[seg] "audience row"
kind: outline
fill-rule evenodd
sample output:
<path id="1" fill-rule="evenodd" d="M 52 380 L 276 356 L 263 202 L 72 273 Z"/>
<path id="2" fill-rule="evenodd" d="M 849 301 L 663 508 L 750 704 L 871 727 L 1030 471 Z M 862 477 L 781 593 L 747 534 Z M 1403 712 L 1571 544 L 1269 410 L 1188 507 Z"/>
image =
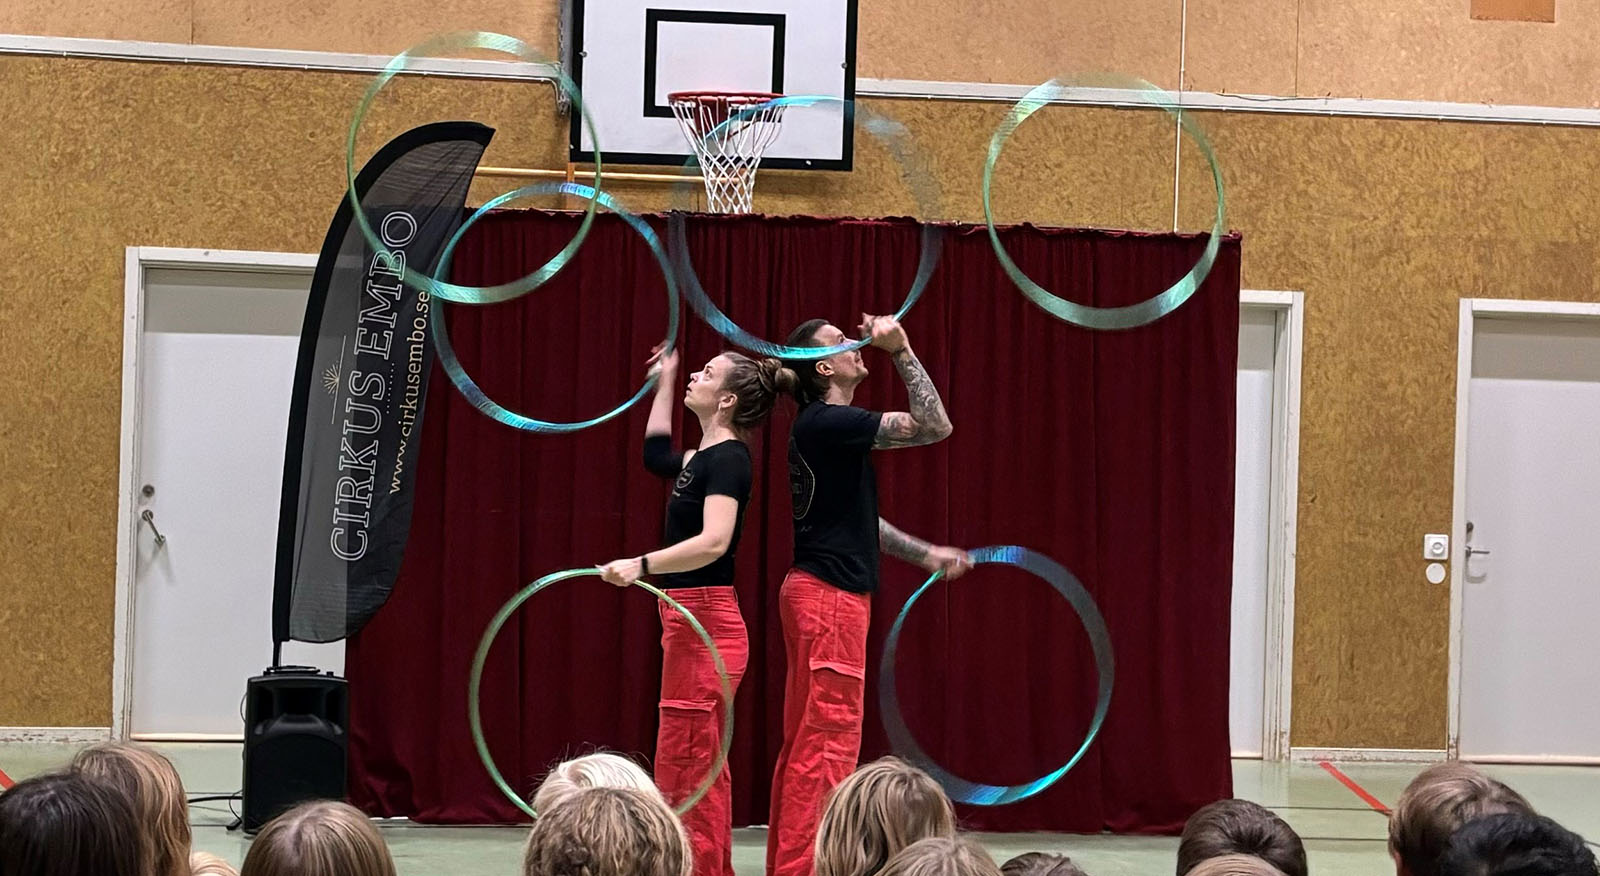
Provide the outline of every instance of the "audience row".
<path id="1" fill-rule="evenodd" d="M 306 803 L 272 820 L 254 839 L 239 872 L 214 855 L 194 851 L 184 787 L 170 761 L 149 747 L 115 742 L 86 749 L 63 771 L 33 778 L 0 795 L 0 876 L 395 876 L 395 864 L 380 834 L 362 813 L 340 801 Z M 1595 856 L 1582 838 L 1537 813 L 1519 793 L 1463 764 L 1446 763 L 1422 771 L 1403 792 L 1390 818 L 1388 846 L 1398 876 L 1600 876 Z M 929 775 L 891 756 L 860 767 L 830 794 L 820 821 L 814 859 L 815 876 L 1087 876 L 1070 857 L 1030 852 L 998 865 L 979 844 L 959 833 L 953 806 Z M 602 752 L 565 762 L 550 772 L 532 800 L 539 815 L 528 834 L 523 857 L 523 876 L 691 876 L 693 852 L 683 825 L 644 770 L 624 757 Z M 1304 844 L 1288 824 L 1269 810 L 1245 800 L 1222 800 L 1200 809 L 1187 823 L 1180 840 L 1174 876 L 1309 876 Z"/>

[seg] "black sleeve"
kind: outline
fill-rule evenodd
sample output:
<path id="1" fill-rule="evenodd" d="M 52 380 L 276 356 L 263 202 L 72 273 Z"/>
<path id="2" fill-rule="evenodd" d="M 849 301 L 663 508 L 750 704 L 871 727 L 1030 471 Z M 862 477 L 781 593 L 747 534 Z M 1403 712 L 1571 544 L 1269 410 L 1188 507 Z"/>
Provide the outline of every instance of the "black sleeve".
<path id="1" fill-rule="evenodd" d="M 808 428 L 810 441 L 853 448 L 870 448 L 875 439 L 883 413 L 851 406 L 829 405 L 820 410 L 811 418 Z"/>
<path id="2" fill-rule="evenodd" d="M 751 460 L 745 452 L 719 454 L 710 467 L 710 471 L 704 477 L 704 495 L 721 495 L 735 498 L 742 508 L 749 499 L 752 481 Z"/>
<path id="3" fill-rule="evenodd" d="M 676 478 L 682 469 L 683 453 L 673 450 L 671 435 L 646 435 L 643 451 L 643 460 L 645 468 L 652 473 L 664 478 Z"/>

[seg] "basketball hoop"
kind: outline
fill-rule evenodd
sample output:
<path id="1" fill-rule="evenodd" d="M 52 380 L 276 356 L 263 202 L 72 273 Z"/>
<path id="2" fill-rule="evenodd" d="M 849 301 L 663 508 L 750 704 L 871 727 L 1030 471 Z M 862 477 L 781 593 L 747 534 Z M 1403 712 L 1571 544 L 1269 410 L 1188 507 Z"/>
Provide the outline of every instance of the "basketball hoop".
<path id="1" fill-rule="evenodd" d="M 752 92 L 675 92 L 668 95 L 668 100 L 701 165 L 710 211 L 726 213 L 747 213 L 751 212 L 754 181 L 763 153 L 777 139 L 784 108 L 783 104 L 772 104 L 779 94 Z"/>

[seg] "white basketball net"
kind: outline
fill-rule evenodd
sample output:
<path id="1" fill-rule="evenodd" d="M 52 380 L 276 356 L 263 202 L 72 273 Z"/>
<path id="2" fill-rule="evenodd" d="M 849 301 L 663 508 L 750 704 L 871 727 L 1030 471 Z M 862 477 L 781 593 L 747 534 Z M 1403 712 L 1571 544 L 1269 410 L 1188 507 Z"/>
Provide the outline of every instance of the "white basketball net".
<path id="1" fill-rule="evenodd" d="M 725 213 L 747 213 L 751 211 L 755 178 L 763 153 L 778 137 L 784 105 L 770 106 L 776 94 L 726 94 L 695 92 L 668 95 L 674 112 L 699 161 L 704 180 L 709 211 Z M 722 123 L 737 115 L 739 120 L 727 125 Z"/>

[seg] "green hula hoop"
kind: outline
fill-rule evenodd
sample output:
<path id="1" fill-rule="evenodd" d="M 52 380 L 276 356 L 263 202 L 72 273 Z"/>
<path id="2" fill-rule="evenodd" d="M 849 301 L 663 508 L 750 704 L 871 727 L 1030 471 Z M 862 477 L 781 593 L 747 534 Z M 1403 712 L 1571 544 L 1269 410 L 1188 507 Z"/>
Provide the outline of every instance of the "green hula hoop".
<path id="1" fill-rule="evenodd" d="M 471 668 L 468 697 L 471 735 L 479 757 L 498 789 L 522 811 L 533 818 L 539 817 L 533 806 L 512 788 L 496 765 L 483 734 L 480 710 L 481 675 L 489 652 L 503 625 L 529 598 L 555 583 L 572 578 L 600 575 L 597 568 L 581 568 L 556 572 L 538 579 L 508 600 L 493 618 L 480 641 Z M 704 779 L 690 796 L 676 806 L 675 811 L 682 815 L 702 799 L 723 769 L 731 748 L 734 714 L 734 695 L 725 664 L 710 635 L 692 613 L 662 590 L 640 580 L 633 585 L 650 593 L 682 616 L 706 645 L 716 668 L 721 687 L 724 707 L 724 730 L 720 747 Z"/>
<path id="2" fill-rule="evenodd" d="M 995 253 L 1007 275 L 1032 303 L 1058 319 L 1089 329 L 1104 330 L 1128 329 L 1151 323 L 1173 312 L 1195 293 L 1213 266 L 1225 229 L 1225 201 L 1221 168 L 1212 146 L 1201 129 L 1170 94 L 1143 80 L 1118 75 L 1063 83 L 1055 78 L 1033 88 L 1014 106 L 992 136 L 983 173 L 982 198 L 986 227 Z M 992 207 L 992 187 L 994 172 L 1006 141 L 1023 122 L 1044 106 L 1061 99 L 1063 90 L 1070 84 L 1123 89 L 1129 99 L 1161 108 L 1175 117 L 1181 130 L 1189 135 L 1206 160 L 1214 183 L 1215 203 L 1212 227 L 1203 253 L 1187 274 L 1164 290 L 1138 303 L 1117 307 L 1096 307 L 1065 300 L 1039 285 L 1016 265 L 1001 241 L 995 225 Z"/>
<path id="3" fill-rule="evenodd" d="M 372 81 L 363 94 L 348 129 L 345 147 L 346 196 L 352 208 L 354 223 L 377 257 L 399 268 L 403 284 L 453 303 L 479 305 L 508 301 L 542 286 L 571 260 L 591 229 L 599 198 L 589 198 L 581 224 L 571 240 L 541 267 L 514 281 L 491 286 L 467 286 L 436 279 L 406 263 L 402 254 L 396 254 L 365 214 L 355 187 L 356 169 L 355 153 L 358 134 L 377 95 L 398 74 L 418 68 L 426 59 L 473 50 L 486 50 L 508 55 L 526 64 L 547 64 L 544 57 L 518 38 L 490 32 L 460 31 L 437 35 L 396 55 Z M 556 66 L 552 75 L 557 88 L 567 97 L 595 145 L 593 189 L 597 192 L 602 188 L 602 164 L 594 124 L 583 102 L 581 92 L 568 75 Z"/>

